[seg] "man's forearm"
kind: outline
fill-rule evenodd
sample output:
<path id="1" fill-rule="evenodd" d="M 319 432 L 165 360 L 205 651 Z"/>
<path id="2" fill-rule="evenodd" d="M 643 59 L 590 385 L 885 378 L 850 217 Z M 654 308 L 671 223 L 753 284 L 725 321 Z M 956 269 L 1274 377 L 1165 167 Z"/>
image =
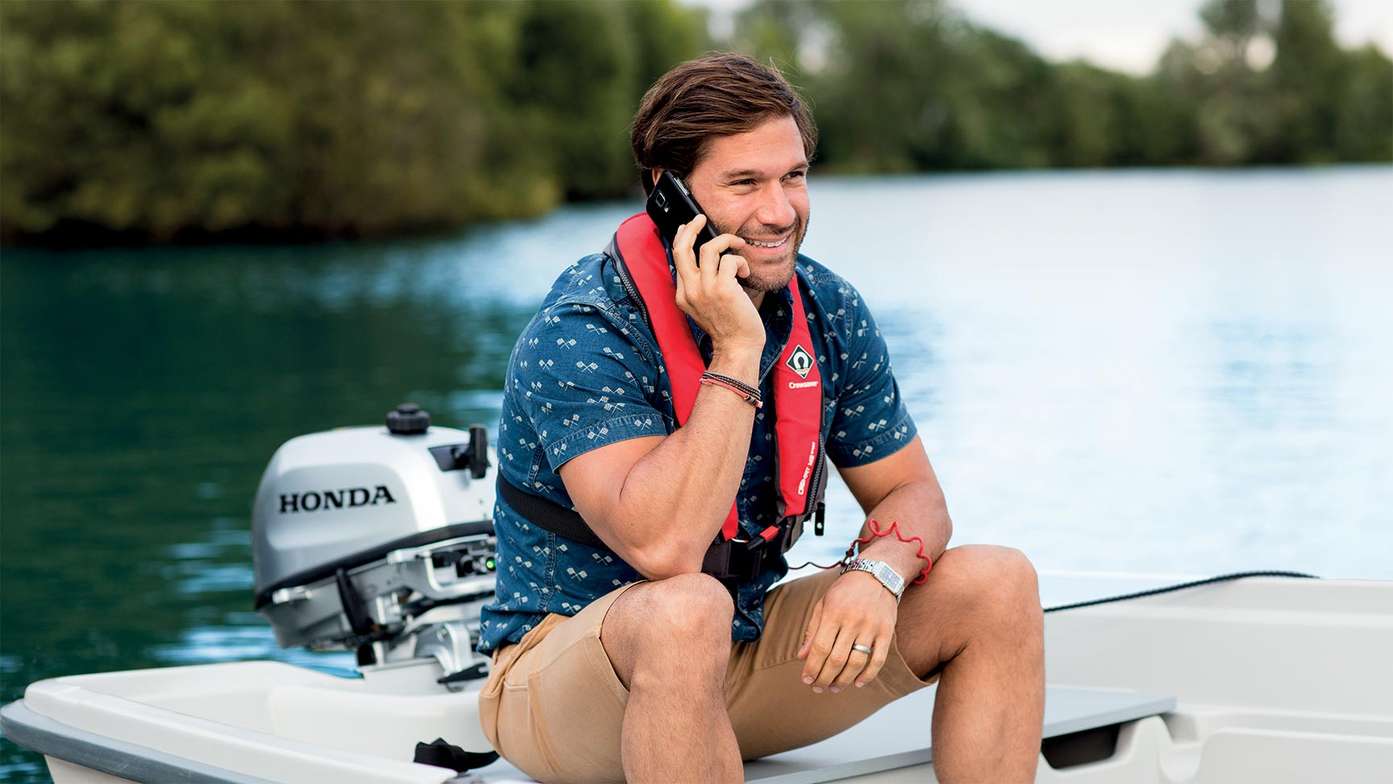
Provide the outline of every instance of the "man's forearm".
<path id="1" fill-rule="evenodd" d="M 952 532 L 952 525 L 942 492 L 936 481 L 911 481 L 901 485 L 889 493 L 870 512 L 867 518 L 876 520 L 879 530 L 886 530 L 892 522 L 898 522 L 898 531 L 906 538 L 917 536 L 923 540 L 925 553 L 935 562 L 946 548 Z M 926 564 L 917 556 L 917 545 L 901 542 L 893 536 L 874 539 L 860 551 L 867 558 L 885 561 L 908 581 L 914 580 Z M 861 536 L 869 533 L 868 525 L 862 527 Z"/>
<path id="2" fill-rule="evenodd" d="M 748 454 L 755 410 L 735 393 L 703 384 L 687 423 L 638 460 L 623 479 L 613 523 L 641 562 L 632 564 L 647 576 L 658 578 L 700 570 L 703 556 L 727 516 L 739 487 Z M 708 369 L 757 386 L 760 351 L 752 349 L 716 353 Z"/>

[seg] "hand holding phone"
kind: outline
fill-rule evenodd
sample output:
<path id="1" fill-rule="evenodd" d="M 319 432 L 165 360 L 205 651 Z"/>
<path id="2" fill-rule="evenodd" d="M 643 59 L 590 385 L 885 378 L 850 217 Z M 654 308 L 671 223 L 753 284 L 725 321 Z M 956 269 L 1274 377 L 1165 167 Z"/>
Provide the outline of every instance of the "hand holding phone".
<path id="1" fill-rule="evenodd" d="M 672 246 L 678 230 L 682 225 L 689 223 L 704 212 L 682 180 L 671 172 L 664 169 L 646 203 L 646 212 L 658 227 L 665 240 Z M 701 246 L 718 236 L 708 223 L 693 241 L 693 252 L 699 260 Z"/>
<path id="2" fill-rule="evenodd" d="M 741 286 L 738 280 L 751 274 L 747 260 L 733 252 L 745 247 L 746 241 L 733 234 L 718 235 L 685 185 L 673 174 L 664 170 L 649 197 L 646 209 L 671 247 L 677 278 L 676 304 L 711 336 L 713 348 L 718 351 L 754 352 L 756 360 L 766 338 L 763 323 L 748 293 Z"/>

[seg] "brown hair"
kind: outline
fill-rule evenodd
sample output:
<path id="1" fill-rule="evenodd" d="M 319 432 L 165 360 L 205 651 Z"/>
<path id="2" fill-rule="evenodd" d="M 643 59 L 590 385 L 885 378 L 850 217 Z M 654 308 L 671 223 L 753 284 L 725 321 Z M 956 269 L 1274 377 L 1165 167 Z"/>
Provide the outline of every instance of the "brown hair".
<path id="1" fill-rule="evenodd" d="M 805 102 L 771 62 L 767 67 L 741 54 L 716 52 L 679 64 L 658 79 L 645 93 L 631 127 L 631 144 L 646 194 L 652 190 L 653 169 L 669 169 L 680 176 L 687 176 L 700 160 L 709 137 L 749 132 L 770 118 L 792 116 L 800 130 L 805 153 L 811 161 L 817 140 L 817 129 Z"/>

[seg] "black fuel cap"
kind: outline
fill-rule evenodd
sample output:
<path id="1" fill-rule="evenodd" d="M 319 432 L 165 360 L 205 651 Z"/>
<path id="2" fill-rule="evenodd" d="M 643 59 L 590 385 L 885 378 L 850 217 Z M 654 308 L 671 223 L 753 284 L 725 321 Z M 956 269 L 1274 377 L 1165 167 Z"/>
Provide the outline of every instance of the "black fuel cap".
<path id="1" fill-rule="evenodd" d="M 418 435 L 426 432 L 430 424 L 430 415 L 416 404 L 410 403 L 402 403 L 394 410 L 387 413 L 386 418 L 386 424 L 389 432 L 395 435 Z"/>

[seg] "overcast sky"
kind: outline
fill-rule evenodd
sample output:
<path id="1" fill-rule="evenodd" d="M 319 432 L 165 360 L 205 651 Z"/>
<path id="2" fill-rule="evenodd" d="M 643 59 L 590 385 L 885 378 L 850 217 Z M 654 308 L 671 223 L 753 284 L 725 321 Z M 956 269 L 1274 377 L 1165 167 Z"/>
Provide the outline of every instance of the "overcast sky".
<path id="1" fill-rule="evenodd" d="M 1194 39 L 1200 30 L 1197 12 L 1203 0 L 1049 0 L 950 0 L 951 4 L 965 12 L 972 20 L 1019 38 L 1050 59 L 1085 58 L 1101 66 L 1138 73 L 1148 73 L 1171 38 L 1178 36 Z M 1393 55 L 1393 3 L 1389 0 L 1334 0 L 1338 39 L 1347 46 L 1375 41 L 1385 53 Z M 750 0 L 683 0 L 688 3 L 711 6 L 718 15 L 748 5 Z"/>
<path id="2" fill-rule="evenodd" d="M 1148 72 L 1172 37 L 1198 38 L 1201 28 L 1197 12 L 1202 3 L 1194 0 L 1150 0 L 1144 3 L 1113 0 L 1053 0 L 1047 3 L 1024 0 L 954 0 L 954 4 L 980 23 L 1021 38 L 1050 59 L 1086 58 L 1098 64 L 1139 73 Z M 1393 3 L 1388 0 L 1334 0 L 1337 36 L 1345 46 L 1375 42 L 1387 53 L 1393 53 Z"/>

